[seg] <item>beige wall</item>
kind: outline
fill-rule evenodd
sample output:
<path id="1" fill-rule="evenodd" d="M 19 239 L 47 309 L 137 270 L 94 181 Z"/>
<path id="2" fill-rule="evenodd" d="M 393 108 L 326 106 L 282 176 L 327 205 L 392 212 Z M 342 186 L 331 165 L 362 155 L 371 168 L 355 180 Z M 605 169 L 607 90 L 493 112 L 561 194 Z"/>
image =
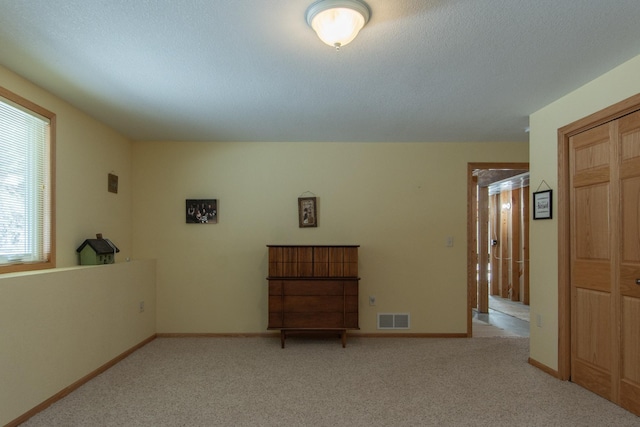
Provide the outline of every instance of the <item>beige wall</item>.
<path id="1" fill-rule="evenodd" d="M 558 367 L 558 289 L 557 215 L 559 207 L 557 205 L 557 129 L 640 92 L 640 55 L 531 115 L 530 120 L 530 180 L 532 192 L 544 179 L 554 191 L 554 219 L 550 221 L 532 221 L 530 229 L 531 300 L 531 325 L 530 354 L 533 359 L 554 369 Z M 538 314 L 543 322 L 541 327 L 535 326 Z"/>
<path id="2" fill-rule="evenodd" d="M 131 182 L 131 143 L 125 138 L 66 103 L 0 66 L 0 85 L 56 113 L 57 117 L 57 219 L 56 224 L 58 269 L 31 273 L 0 274 L 0 402 L 0 425 L 4 425 L 107 362 L 155 333 L 155 261 L 123 262 L 132 252 L 131 235 L 132 213 Z M 93 238 L 98 231 L 111 239 L 121 251 L 116 258 L 120 263 L 108 266 L 78 267 L 76 248 L 87 238 Z M 118 195 L 107 192 L 107 175 L 111 172 L 119 176 L 120 189 Z M 138 313 L 139 301 L 145 301 L 145 313 Z"/>
<path id="3" fill-rule="evenodd" d="M 96 233 L 101 233 L 112 241 L 121 250 L 116 259 L 123 260 L 131 256 L 131 141 L 63 101 L 0 66 L 0 85 L 9 90 L 55 113 L 57 117 L 56 148 L 56 197 L 57 267 L 68 267 L 78 264 L 76 249 L 87 238 L 95 238 Z M 107 191 L 107 179 L 109 172 L 119 176 L 119 193 L 115 194 Z"/>
<path id="4" fill-rule="evenodd" d="M 376 332 L 376 312 L 411 312 L 411 333 L 466 333 L 466 222 L 467 202 L 466 171 L 468 162 L 528 162 L 528 143 L 228 143 L 136 142 L 133 149 L 134 215 L 133 249 L 136 257 L 158 259 L 158 333 L 243 333 L 265 332 L 267 324 L 267 244 L 360 244 L 360 324 L 362 332 Z M 184 204 L 186 198 L 217 198 L 219 203 L 219 223 L 215 225 L 185 224 Z M 318 196 L 319 228 L 298 228 L 297 198 L 307 190 Z M 377 307 L 368 306 L 368 295 L 376 295 Z M 454 247 L 445 247 L 446 236 L 454 236 Z"/>
<path id="5" fill-rule="evenodd" d="M 0 390 L 0 426 L 8 423 L 119 355 L 155 334 L 155 260 L 126 262 L 109 265 L 56 269 L 31 273 L 0 274 L 0 342 L 2 346 L 0 353 L 0 376 L 2 383 Z M 139 301 L 145 301 L 145 312 L 139 313 Z"/>

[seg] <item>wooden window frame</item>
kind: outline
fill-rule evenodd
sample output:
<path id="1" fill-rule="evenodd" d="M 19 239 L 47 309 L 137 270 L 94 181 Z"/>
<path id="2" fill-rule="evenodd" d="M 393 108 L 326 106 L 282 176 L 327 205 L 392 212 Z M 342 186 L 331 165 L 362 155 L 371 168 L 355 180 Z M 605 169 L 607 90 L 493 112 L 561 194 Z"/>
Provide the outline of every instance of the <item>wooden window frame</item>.
<path id="1" fill-rule="evenodd" d="M 0 266 L 0 274 L 17 272 L 41 270 L 55 268 L 56 264 L 56 196 L 55 186 L 56 180 L 56 174 L 55 169 L 56 163 L 55 159 L 56 149 L 56 115 L 52 112 L 7 89 L 0 86 L 0 96 L 22 107 L 48 119 L 50 124 L 49 147 L 49 154 L 48 158 L 49 166 L 49 181 L 50 185 L 49 192 L 49 236 L 50 248 L 46 261 L 22 263 L 13 263 L 5 264 Z"/>

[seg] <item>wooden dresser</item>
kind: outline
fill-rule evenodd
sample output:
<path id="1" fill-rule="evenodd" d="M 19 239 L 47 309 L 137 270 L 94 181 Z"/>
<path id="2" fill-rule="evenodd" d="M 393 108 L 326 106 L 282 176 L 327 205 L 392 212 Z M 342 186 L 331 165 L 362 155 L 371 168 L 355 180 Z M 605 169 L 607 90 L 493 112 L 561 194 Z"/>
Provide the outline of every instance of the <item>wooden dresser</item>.
<path id="1" fill-rule="evenodd" d="M 268 329 L 279 329 L 281 333 L 281 344 L 284 349 L 287 332 L 300 331 L 336 331 L 341 336 L 343 348 L 346 346 L 346 331 L 350 329 L 359 329 L 358 322 L 358 245 L 302 245 L 267 245 L 269 251 L 268 302 Z"/>

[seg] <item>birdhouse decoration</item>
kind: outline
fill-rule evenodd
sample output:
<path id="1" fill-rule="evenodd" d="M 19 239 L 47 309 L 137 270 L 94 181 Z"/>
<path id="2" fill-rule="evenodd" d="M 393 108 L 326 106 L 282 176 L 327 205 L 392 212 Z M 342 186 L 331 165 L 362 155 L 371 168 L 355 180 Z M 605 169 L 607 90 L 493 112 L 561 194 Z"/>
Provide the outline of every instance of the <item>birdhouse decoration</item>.
<path id="1" fill-rule="evenodd" d="M 95 239 L 86 239 L 77 249 L 81 265 L 88 265 L 111 264 L 115 262 L 115 255 L 120 250 L 108 239 L 102 238 L 102 234 L 97 234 Z"/>

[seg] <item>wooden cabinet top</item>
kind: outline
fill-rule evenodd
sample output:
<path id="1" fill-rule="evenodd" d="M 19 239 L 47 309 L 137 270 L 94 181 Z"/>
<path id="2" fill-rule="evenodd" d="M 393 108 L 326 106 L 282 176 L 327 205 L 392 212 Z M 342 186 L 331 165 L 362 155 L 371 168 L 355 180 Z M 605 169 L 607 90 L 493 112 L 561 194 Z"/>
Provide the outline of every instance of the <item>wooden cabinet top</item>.
<path id="1" fill-rule="evenodd" d="M 267 245 L 267 247 L 323 247 L 321 248 L 328 247 L 326 248 L 335 247 L 360 247 L 360 245 L 293 245 L 289 245 L 283 244 L 285 245 Z"/>
<path id="2" fill-rule="evenodd" d="M 358 245 L 267 245 L 269 254 L 269 278 L 286 277 L 294 278 L 306 277 L 334 278 L 349 277 L 358 277 Z"/>

